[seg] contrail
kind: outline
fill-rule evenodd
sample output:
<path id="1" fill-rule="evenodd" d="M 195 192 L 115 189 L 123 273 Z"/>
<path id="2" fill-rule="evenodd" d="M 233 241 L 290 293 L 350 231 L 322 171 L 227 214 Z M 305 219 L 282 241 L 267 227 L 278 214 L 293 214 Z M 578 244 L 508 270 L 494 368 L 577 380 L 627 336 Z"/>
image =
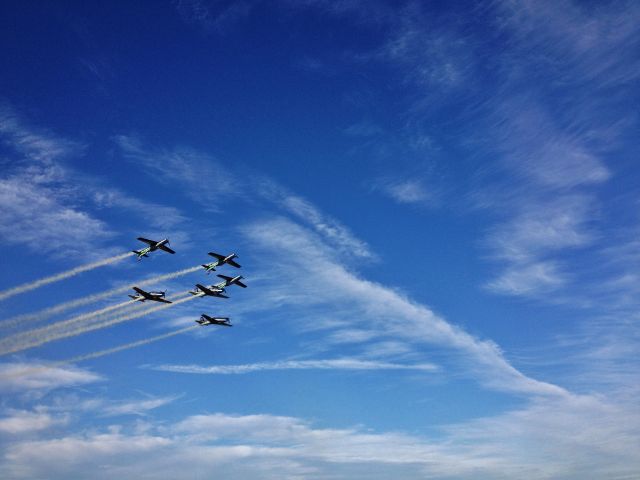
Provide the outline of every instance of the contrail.
<path id="1" fill-rule="evenodd" d="M 137 282 L 126 286 L 118 287 L 97 294 L 86 296 L 32 313 L 19 315 L 8 319 L 0 323 L 0 327 L 11 327 L 27 321 L 44 320 L 52 316 L 77 307 L 92 303 L 129 290 L 135 286 L 140 286 L 140 287 L 158 282 L 175 278 L 194 272 L 200 269 L 200 265 L 161 275 Z"/>
<path id="2" fill-rule="evenodd" d="M 10 297 L 30 291 L 46 285 L 72 277 L 86 271 L 90 270 L 119 261 L 134 254 L 132 252 L 129 252 L 98 261 L 80 266 L 55 275 L 51 276 L 35 281 L 23 284 L 19 286 L 0 292 L 0 301 L 4 300 Z"/>
<path id="3" fill-rule="evenodd" d="M 155 307 L 150 308 L 140 312 L 136 312 L 128 315 L 116 317 L 103 322 L 92 324 L 69 331 L 63 332 L 55 332 L 45 337 L 35 338 L 26 338 L 22 344 L 15 345 L 8 345 L 4 350 L 0 345 L 0 355 L 13 353 L 41 345 L 45 343 L 78 335 L 91 331 L 108 327 L 120 323 L 138 318 L 197 298 L 196 296 L 190 296 L 175 301 L 170 304 L 165 304 Z"/>
<path id="4" fill-rule="evenodd" d="M 32 338 L 42 338 L 50 332 L 62 329 L 71 325 L 91 319 L 108 313 L 136 302 L 136 300 L 131 299 L 129 300 L 94 311 L 78 315 L 69 319 L 60 321 L 46 326 L 16 334 L 6 338 L 0 341 L 0 351 L 3 344 L 20 344 Z"/>
<path id="5" fill-rule="evenodd" d="M 75 357 L 62 361 L 54 363 L 53 366 L 57 367 L 64 364 L 73 363 L 96 358 L 144 345 L 178 335 L 200 327 L 200 325 L 192 325 L 184 328 L 164 334 L 138 341 L 92 353 Z"/>
<path id="6" fill-rule="evenodd" d="M 76 363 L 82 361 L 96 358 L 144 345 L 158 341 L 187 332 L 200 327 L 200 325 L 192 325 L 174 331 L 156 336 L 115 347 L 83 355 L 60 361 L 55 362 L 45 365 L 19 371 L 3 377 L 6 378 L 28 375 L 45 370 L 59 367 L 71 363 Z"/>

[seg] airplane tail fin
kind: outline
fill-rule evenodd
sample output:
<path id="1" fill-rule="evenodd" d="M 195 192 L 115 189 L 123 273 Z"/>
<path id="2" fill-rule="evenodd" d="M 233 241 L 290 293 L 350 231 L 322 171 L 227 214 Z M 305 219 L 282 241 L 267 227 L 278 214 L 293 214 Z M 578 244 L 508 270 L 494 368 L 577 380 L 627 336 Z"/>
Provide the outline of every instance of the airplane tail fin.
<path id="1" fill-rule="evenodd" d="M 147 257 L 149 256 L 145 253 L 143 254 L 141 250 L 132 250 L 132 252 L 136 254 L 138 258 L 137 259 L 137 260 L 141 260 L 142 257 Z"/>

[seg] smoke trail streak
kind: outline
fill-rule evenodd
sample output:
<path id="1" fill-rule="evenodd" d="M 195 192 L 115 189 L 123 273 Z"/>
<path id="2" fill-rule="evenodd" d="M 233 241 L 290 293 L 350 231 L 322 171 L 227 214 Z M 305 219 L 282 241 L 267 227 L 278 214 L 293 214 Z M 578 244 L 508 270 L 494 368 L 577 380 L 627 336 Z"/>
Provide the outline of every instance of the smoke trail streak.
<path id="1" fill-rule="evenodd" d="M 26 283 L 16 287 L 6 290 L 0 292 L 0 301 L 4 300 L 10 297 L 30 291 L 46 285 L 72 277 L 86 271 L 90 270 L 116 262 L 132 255 L 133 255 L 132 251 L 119 255 L 77 267 L 55 275 L 51 276 L 32 282 Z"/>
<path id="2" fill-rule="evenodd" d="M 103 350 L 83 355 L 78 356 L 44 365 L 12 373 L 0 378 L 7 378 L 23 376 L 41 372 L 41 371 L 60 367 L 67 364 L 79 362 L 104 356 L 158 341 L 178 335 L 200 327 L 200 325 L 193 325 L 156 336 Z"/>
<path id="3" fill-rule="evenodd" d="M 0 351 L 3 345 L 8 344 L 20 344 L 32 338 L 43 338 L 43 336 L 53 331 L 63 329 L 71 325 L 104 315 L 108 313 L 136 302 L 136 300 L 131 299 L 124 302 L 94 311 L 78 315 L 69 319 L 57 322 L 46 326 L 16 334 L 6 338 L 0 341 Z"/>
<path id="4" fill-rule="evenodd" d="M 141 287 L 158 282 L 175 278 L 194 272 L 200 269 L 200 265 L 161 275 L 137 282 L 126 286 L 118 287 L 97 294 L 86 296 L 73 300 L 29 314 L 24 314 L 5 320 L 0 323 L 0 327 L 11 327 L 27 321 L 44 320 L 52 316 L 74 308 L 95 302 L 119 293 L 122 293 L 132 289 L 134 285 Z"/>
<path id="5" fill-rule="evenodd" d="M 192 325 L 167 333 L 115 347 L 75 357 L 52 364 L 55 367 L 70 363 L 74 363 L 82 361 L 96 358 L 144 345 L 158 341 L 181 334 L 200 327 L 200 325 Z"/>
<path id="6" fill-rule="evenodd" d="M 66 332 L 56 332 L 42 338 L 27 338 L 22 344 L 14 345 L 10 345 L 2 351 L 0 345 L 0 355 L 4 355 L 24 350 L 41 345 L 45 343 L 78 335 L 95 330 L 105 328 L 120 323 L 131 320 L 172 307 L 199 297 L 194 296 L 190 296 L 175 301 L 170 304 L 165 304 L 155 307 L 150 308 L 140 312 L 136 312 L 128 315 L 116 317 L 105 321 L 89 325 Z"/>

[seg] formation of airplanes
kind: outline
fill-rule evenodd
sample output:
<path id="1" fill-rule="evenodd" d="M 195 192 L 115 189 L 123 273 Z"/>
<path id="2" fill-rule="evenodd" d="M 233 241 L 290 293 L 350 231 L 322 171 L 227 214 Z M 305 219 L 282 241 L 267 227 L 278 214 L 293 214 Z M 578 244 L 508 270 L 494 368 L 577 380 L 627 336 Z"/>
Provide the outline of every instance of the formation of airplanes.
<path id="1" fill-rule="evenodd" d="M 198 283 L 190 293 L 195 296 L 209 296 L 221 298 L 229 298 L 226 294 L 226 288 L 232 285 L 236 285 L 242 288 L 247 288 L 247 285 L 241 281 L 244 278 L 240 275 L 234 277 L 218 274 L 222 281 L 212 285 L 206 286 Z M 157 250 L 161 250 L 171 254 L 177 253 L 169 247 L 169 240 L 166 238 L 159 241 L 138 237 L 138 240 L 147 244 L 148 246 L 138 250 L 131 251 L 136 254 L 138 260 L 149 256 L 148 254 Z M 205 269 L 207 274 L 226 264 L 236 268 L 242 268 L 235 260 L 238 256 L 234 253 L 225 256 L 214 252 L 207 253 L 216 259 L 216 261 L 200 265 Z M 151 301 L 166 303 L 173 303 L 166 298 L 166 291 L 146 291 L 138 287 L 133 287 L 136 295 L 128 295 L 132 299 L 140 302 Z M 203 313 L 200 318 L 195 322 L 203 326 L 210 325 L 215 325 L 231 327 L 232 325 L 228 317 L 213 317 Z"/>

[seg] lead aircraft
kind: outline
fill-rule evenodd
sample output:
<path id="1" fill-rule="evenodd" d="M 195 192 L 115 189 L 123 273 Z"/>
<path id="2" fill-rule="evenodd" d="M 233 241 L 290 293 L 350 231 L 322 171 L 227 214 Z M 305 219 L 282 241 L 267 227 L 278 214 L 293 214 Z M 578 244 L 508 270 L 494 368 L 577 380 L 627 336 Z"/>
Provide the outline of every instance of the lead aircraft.
<path id="1" fill-rule="evenodd" d="M 168 247 L 170 241 L 166 238 L 162 240 L 158 241 L 147 239 L 142 237 L 138 237 L 138 240 L 149 245 L 143 249 L 131 251 L 138 256 L 137 260 L 141 260 L 142 257 L 148 257 L 148 253 L 155 251 L 159 249 L 171 254 L 175 254 L 175 251 Z"/>

